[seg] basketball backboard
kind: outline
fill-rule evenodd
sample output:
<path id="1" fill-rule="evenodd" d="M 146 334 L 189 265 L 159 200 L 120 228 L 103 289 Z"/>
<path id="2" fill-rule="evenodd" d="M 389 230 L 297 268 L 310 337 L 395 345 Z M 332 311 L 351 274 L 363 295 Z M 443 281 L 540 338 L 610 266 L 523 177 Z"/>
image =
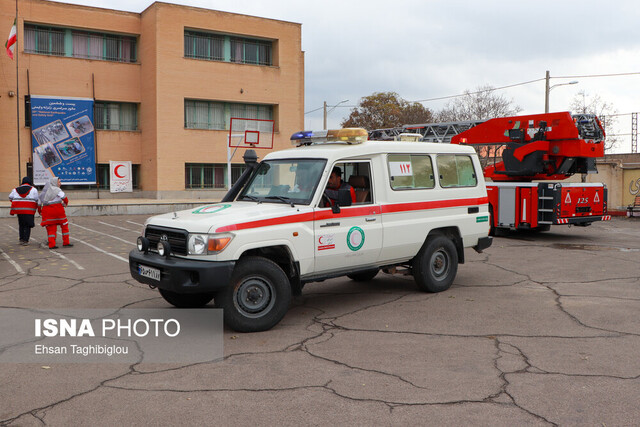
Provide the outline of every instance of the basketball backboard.
<path id="1" fill-rule="evenodd" d="M 274 120 L 235 118 L 231 118 L 229 132 L 229 148 L 236 148 L 272 149 L 274 137 Z"/>

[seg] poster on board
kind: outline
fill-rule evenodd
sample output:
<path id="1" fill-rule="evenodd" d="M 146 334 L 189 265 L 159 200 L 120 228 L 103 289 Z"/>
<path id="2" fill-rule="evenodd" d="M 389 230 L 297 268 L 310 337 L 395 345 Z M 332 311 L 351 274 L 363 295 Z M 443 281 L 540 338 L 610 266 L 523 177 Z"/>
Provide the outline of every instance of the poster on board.
<path id="1" fill-rule="evenodd" d="M 132 165 L 131 161 L 110 161 L 110 193 L 131 192 L 133 191 L 132 180 Z"/>
<path id="2" fill-rule="evenodd" d="M 96 184 L 95 146 L 93 118 L 93 99 L 86 98 L 53 97 L 31 95 L 31 118 L 34 184 L 43 185 L 53 176 L 59 177 L 64 184 Z"/>

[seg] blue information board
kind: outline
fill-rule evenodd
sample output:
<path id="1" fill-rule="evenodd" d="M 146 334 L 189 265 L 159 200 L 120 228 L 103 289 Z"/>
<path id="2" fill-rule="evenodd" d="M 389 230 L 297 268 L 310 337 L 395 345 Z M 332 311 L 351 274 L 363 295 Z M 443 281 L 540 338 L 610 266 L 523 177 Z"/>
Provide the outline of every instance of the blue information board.
<path id="1" fill-rule="evenodd" d="M 41 96 L 31 95 L 31 119 L 34 181 L 35 185 L 43 185 L 53 176 L 57 176 L 64 184 L 96 184 L 95 146 L 95 135 L 93 111 L 93 98 L 74 98 Z"/>

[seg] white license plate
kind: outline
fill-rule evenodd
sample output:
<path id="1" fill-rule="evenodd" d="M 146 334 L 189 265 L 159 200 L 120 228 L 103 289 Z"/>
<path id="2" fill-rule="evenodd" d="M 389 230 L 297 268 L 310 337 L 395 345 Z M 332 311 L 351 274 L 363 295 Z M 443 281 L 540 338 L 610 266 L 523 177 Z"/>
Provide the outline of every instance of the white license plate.
<path id="1" fill-rule="evenodd" d="M 139 265 L 138 270 L 138 271 L 141 276 L 150 278 L 155 280 L 160 281 L 161 277 L 161 273 L 159 269 L 154 268 L 142 265 Z"/>

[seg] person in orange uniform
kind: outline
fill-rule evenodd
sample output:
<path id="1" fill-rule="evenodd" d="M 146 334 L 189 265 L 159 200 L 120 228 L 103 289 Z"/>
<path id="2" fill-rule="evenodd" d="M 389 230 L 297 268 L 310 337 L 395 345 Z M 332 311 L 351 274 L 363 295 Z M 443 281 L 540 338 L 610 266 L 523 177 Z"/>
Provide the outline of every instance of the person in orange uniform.
<path id="1" fill-rule="evenodd" d="M 34 227 L 34 218 L 38 205 L 38 191 L 33 185 L 32 180 L 27 176 L 22 179 L 21 185 L 12 190 L 9 196 L 11 203 L 10 215 L 17 215 L 19 226 L 19 239 L 21 245 L 28 245 L 32 228 Z"/>
<path id="2" fill-rule="evenodd" d="M 63 247 L 70 247 L 74 245 L 70 243 L 69 236 L 69 228 L 64 207 L 68 205 L 68 199 L 60 187 L 61 183 L 58 177 L 51 177 L 44 187 L 39 199 L 39 210 L 42 216 L 41 226 L 46 227 L 48 238 L 48 243 L 49 249 L 56 249 L 56 239 L 57 225 L 60 225 L 63 243 Z"/>

